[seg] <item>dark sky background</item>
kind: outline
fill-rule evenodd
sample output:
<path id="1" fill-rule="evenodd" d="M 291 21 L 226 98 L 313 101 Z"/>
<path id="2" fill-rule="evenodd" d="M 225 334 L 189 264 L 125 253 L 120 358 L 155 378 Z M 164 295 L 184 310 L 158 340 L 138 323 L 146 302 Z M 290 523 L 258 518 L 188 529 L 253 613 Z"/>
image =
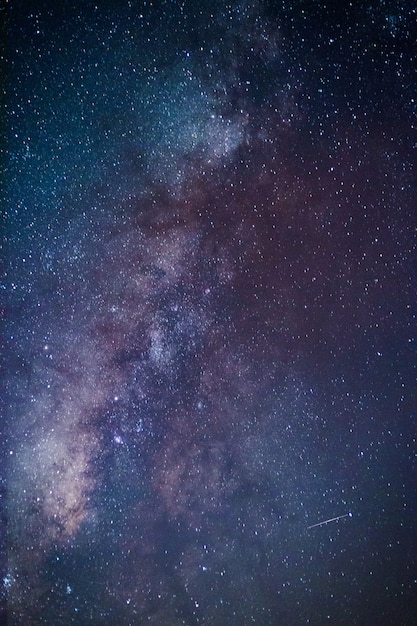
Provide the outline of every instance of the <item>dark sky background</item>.
<path id="1" fill-rule="evenodd" d="M 7 435 L 2 436 L 3 557 L 1 576 L 2 622 L 15 626 L 120 625 L 192 626 L 301 625 L 415 626 L 417 622 L 417 501 L 415 353 L 416 109 L 416 8 L 412 1 L 329 2 L 275 1 L 91 1 L 12 0 L 0 13 L 7 26 L 8 212 L 6 236 L 7 267 L 1 288 L 5 310 Z"/>

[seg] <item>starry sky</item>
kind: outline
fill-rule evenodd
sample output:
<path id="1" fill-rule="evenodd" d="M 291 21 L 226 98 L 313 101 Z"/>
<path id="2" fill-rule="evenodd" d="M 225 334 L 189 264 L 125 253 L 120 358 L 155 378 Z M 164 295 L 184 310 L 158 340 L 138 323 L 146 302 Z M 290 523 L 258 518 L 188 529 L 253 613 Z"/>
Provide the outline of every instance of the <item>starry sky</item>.
<path id="1" fill-rule="evenodd" d="M 417 478 L 415 366 L 416 97 L 416 8 L 410 0 L 332 3 L 296 0 L 186 1 L 87 0 L 12 0 L 0 10 L 7 38 L 7 168 L 6 262 L 1 289 L 6 359 L 4 405 L 7 423 L 1 426 L 1 623 L 13 625 L 181 626 L 321 625 L 415 626 L 417 610 Z"/>

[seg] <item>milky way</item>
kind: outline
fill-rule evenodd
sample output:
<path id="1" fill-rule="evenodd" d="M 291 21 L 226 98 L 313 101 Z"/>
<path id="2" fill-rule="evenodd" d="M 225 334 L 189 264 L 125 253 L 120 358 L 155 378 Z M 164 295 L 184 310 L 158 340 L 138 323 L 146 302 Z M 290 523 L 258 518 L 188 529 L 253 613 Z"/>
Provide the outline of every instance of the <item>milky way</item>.
<path id="1" fill-rule="evenodd" d="M 2 438 L 8 473 L 2 478 L 3 525 L 7 530 L 2 568 L 4 617 L 12 625 L 123 624 L 187 625 L 414 624 L 415 467 L 413 446 L 415 303 L 413 231 L 415 227 L 415 102 L 413 72 L 416 13 L 410 2 L 388 2 L 332 10 L 320 3 L 76 2 L 60 7 L 47 1 L 12 3 L 8 10 L 8 169 L 7 269 L 2 289 L 5 295 L 7 437 Z"/>

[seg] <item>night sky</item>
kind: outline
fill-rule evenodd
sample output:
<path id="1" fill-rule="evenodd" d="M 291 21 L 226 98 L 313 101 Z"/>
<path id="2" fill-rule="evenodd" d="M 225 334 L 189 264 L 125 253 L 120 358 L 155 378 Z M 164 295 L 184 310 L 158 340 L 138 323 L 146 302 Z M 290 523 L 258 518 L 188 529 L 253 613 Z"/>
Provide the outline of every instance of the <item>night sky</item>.
<path id="1" fill-rule="evenodd" d="M 2 401 L 9 427 L 1 426 L 1 464 L 2 541 L 0 622 L 16 626 L 143 626 L 299 626 L 304 625 L 413 626 L 417 625 L 417 473 L 415 364 L 416 262 L 416 64 L 417 10 L 410 0 L 373 0 L 366 2 L 241 1 L 13 0 L 0 10 L 7 30 L 7 182 L 6 271 L 1 287 L 5 320 L 6 386 Z"/>

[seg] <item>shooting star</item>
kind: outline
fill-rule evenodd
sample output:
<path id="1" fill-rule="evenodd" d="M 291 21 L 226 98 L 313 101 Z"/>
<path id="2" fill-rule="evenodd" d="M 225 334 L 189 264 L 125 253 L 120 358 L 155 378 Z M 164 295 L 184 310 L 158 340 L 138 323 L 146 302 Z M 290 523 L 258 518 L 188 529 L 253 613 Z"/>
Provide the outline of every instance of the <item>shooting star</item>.
<path id="1" fill-rule="evenodd" d="M 312 528 L 321 526 L 338 520 L 347 517 L 352 517 L 352 514 L 353 513 L 349 512 L 345 514 L 338 516 L 319 522 L 307 527 L 307 529 L 311 529 Z"/>

